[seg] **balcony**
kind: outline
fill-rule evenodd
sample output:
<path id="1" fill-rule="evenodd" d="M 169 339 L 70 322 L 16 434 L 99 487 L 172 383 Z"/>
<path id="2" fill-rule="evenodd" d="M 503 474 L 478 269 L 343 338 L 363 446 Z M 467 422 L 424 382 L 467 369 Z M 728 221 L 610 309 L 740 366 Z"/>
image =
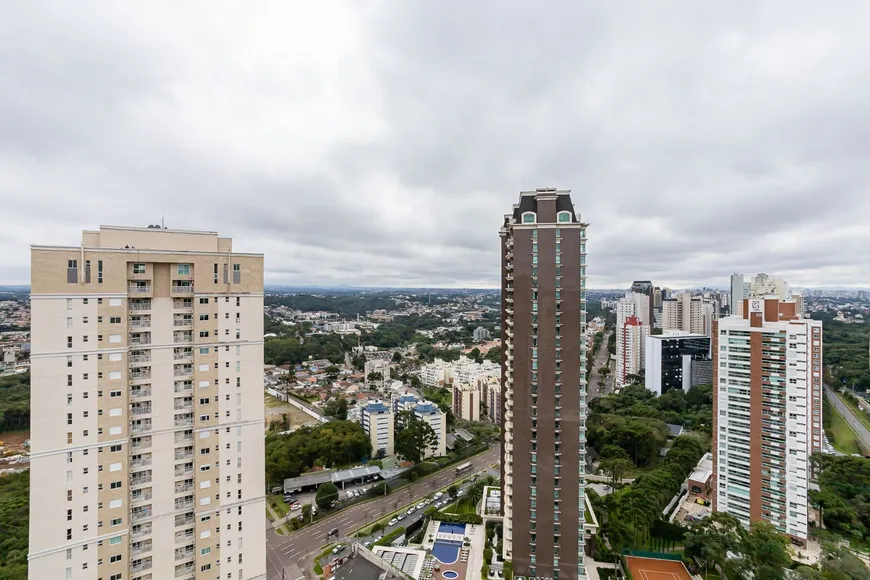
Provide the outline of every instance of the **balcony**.
<path id="1" fill-rule="evenodd" d="M 195 553 L 193 546 L 189 546 L 182 548 L 177 548 L 175 551 L 175 561 L 177 562 L 182 561 L 193 558 Z"/>
<path id="2" fill-rule="evenodd" d="M 151 362 L 152 358 L 150 353 L 142 353 L 140 354 L 131 354 L 129 357 L 129 361 L 132 363 L 138 363 Z"/>
<path id="3" fill-rule="evenodd" d="M 173 359 L 177 361 L 181 360 L 192 359 L 193 355 L 192 349 L 186 348 L 188 349 L 182 349 L 178 348 L 174 350 Z"/>
<path id="4" fill-rule="evenodd" d="M 135 542 L 131 544 L 130 556 L 139 556 L 151 552 L 152 548 L 152 540 L 147 540 L 145 541 Z"/>
<path id="5" fill-rule="evenodd" d="M 152 492 L 151 487 L 139 493 L 134 492 L 131 496 L 131 502 L 135 503 L 142 502 L 146 502 L 151 501 L 152 497 Z"/>
<path id="6" fill-rule="evenodd" d="M 194 523 L 194 517 L 192 513 L 190 514 L 184 514 L 175 516 L 175 527 L 191 525 Z"/>
<path id="7" fill-rule="evenodd" d="M 152 532 L 152 524 L 149 522 L 142 524 L 134 525 L 131 530 L 130 534 L 131 538 L 139 538 L 150 535 Z"/>
<path id="8" fill-rule="evenodd" d="M 152 563 L 151 556 L 147 558 L 142 560 L 134 561 L 130 568 L 131 573 L 137 573 L 141 572 L 146 571 L 152 568 Z"/>
<path id="9" fill-rule="evenodd" d="M 174 471 L 175 477 L 179 477 L 194 474 L 193 463 L 187 463 L 182 465 L 176 465 Z"/>
<path id="10" fill-rule="evenodd" d="M 136 403 L 131 406 L 131 414 L 135 416 L 150 414 L 152 413 L 152 406 L 149 404 Z"/>
<path id="11" fill-rule="evenodd" d="M 192 327 L 193 323 L 193 318 L 174 318 L 174 327 Z"/>
<path id="12" fill-rule="evenodd" d="M 129 375 L 131 380 L 136 380 L 151 379 L 151 372 L 150 368 L 145 368 L 143 369 L 139 369 L 131 370 Z"/>
<path id="13" fill-rule="evenodd" d="M 194 442 L 194 437 L 192 432 L 177 432 L 175 434 L 174 441 L 176 445 L 187 443 L 191 443 Z"/>
<path id="14" fill-rule="evenodd" d="M 151 507 L 150 505 L 145 507 L 135 508 L 131 511 L 131 520 L 135 522 L 136 521 L 140 521 L 151 517 L 152 513 Z"/>
<path id="15" fill-rule="evenodd" d="M 174 493 L 176 494 L 180 493 L 184 493 L 193 491 L 195 487 L 192 480 L 186 480 L 183 482 L 176 482 L 174 489 Z"/>
<path id="16" fill-rule="evenodd" d="M 192 299 L 173 299 L 173 308 L 177 310 L 193 310 L 193 304 Z"/>
<path id="17" fill-rule="evenodd" d="M 506 280 L 510 282 L 511 282 L 514 280 L 514 276 L 510 272 L 506 274 Z M 513 291 L 511 286 L 511 290 L 509 291 Z"/>
<path id="18" fill-rule="evenodd" d="M 175 401 L 174 406 L 174 411 L 185 411 L 193 409 L 193 400 L 186 400 L 184 401 Z"/>
<path id="19" fill-rule="evenodd" d="M 131 425 L 130 432 L 134 434 L 151 432 L 152 428 L 150 419 L 146 420 L 132 423 Z"/>
<path id="20" fill-rule="evenodd" d="M 190 459 L 194 458 L 194 452 L 192 447 L 188 447 L 184 449 L 176 449 L 174 453 L 174 457 L 176 461 Z"/>
<path id="21" fill-rule="evenodd" d="M 193 426 L 193 417 L 191 413 L 190 415 L 186 416 L 176 416 L 174 422 L 175 427 Z"/>
<path id="22" fill-rule="evenodd" d="M 193 540 L 195 536 L 194 530 L 190 529 L 191 530 L 186 530 L 175 533 L 175 543 L 187 543 Z"/>
<path id="23" fill-rule="evenodd" d="M 185 510 L 192 509 L 194 505 L 194 501 L 193 496 L 187 496 L 183 498 L 177 499 L 174 501 L 175 511 L 180 511 Z"/>
<path id="24" fill-rule="evenodd" d="M 190 575 L 194 573 L 194 569 L 195 567 L 193 563 L 189 563 L 182 566 L 177 566 L 175 570 L 175 578 L 181 578 Z"/>
<path id="25" fill-rule="evenodd" d="M 142 468 L 150 466 L 152 463 L 152 458 L 150 453 L 143 454 L 135 457 L 131 460 L 130 464 L 132 468 Z"/>
<path id="26" fill-rule="evenodd" d="M 174 335 L 173 340 L 175 344 L 184 343 L 193 343 L 193 332 L 175 332 Z"/>
<path id="27" fill-rule="evenodd" d="M 189 377 L 193 375 L 193 369 L 192 365 L 177 365 L 174 369 L 174 377 Z"/>
<path id="28" fill-rule="evenodd" d="M 175 381 L 174 388 L 174 393 L 180 393 L 192 391 L 192 381 Z"/>
<path id="29" fill-rule="evenodd" d="M 138 399 L 147 398 L 152 396 L 152 392 L 151 388 L 135 388 L 131 390 L 130 395 L 131 399 Z"/>
<path id="30" fill-rule="evenodd" d="M 138 317 L 131 317 L 129 325 L 133 329 L 146 329 L 151 327 L 151 320 L 150 316 L 142 316 Z"/>
<path id="31" fill-rule="evenodd" d="M 135 437 L 131 439 L 130 446 L 131 450 L 143 450 L 151 448 L 152 444 L 152 438 L 149 436 L 145 437 Z"/>
<path id="32" fill-rule="evenodd" d="M 138 295 L 151 294 L 153 288 L 149 285 L 129 285 L 128 288 L 128 293 L 131 294 Z"/>
<path id="33" fill-rule="evenodd" d="M 136 486 L 148 484 L 152 482 L 152 471 L 146 471 L 148 472 L 134 474 L 130 478 L 130 486 Z"/>
<path id="34" fill-rule="evenodd" d="M 172 295 L 176 296 L 181 295 L 192 295 L 194 291 L 193 283 L 189 284 L 173 284 L 171 288 Z"/>

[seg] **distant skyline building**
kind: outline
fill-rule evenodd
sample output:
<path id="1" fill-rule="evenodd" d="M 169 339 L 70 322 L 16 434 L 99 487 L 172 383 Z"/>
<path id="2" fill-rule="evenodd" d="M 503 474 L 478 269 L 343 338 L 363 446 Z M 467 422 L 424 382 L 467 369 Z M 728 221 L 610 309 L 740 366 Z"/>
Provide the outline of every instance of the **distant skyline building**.
<path id="1" fill-rule="evenodd" d="M 692 387 L 712 383 L 712 365 L 710 349 L 711 340 L 709 336 L 687 333 L 680 331 L 664 331 L 663 335 L 646 336 L 645 363 L 645 387 L 659 396 L 672 389 L 687 391 Z"/>
<path id="2" fill-rule="evenodd" d="M 714 510 L 732 514 L 746 526 L 755 521 L 767 521 L 799 543 L 805 544 L 808 537 L 807 509 L 811 453 L 822 450 L 822 321 L 798 318 L 796 301 L 771 297 L 744 299 L 742 317 L 731 316 L 715 321 L 712 341 L 714 398 L 713 410 Z"/>
<path id="3" fill-rule="evenodd" d="M 621 328 L 617 337 L 616 385 L 619 389 L 627 384 L 629 375 L 638 375 L 644 367 L 645 362 L 644 351 L 646 344 L 646 339 L 650 331 L 650 327 L 644 324 L 635 316 L 629 316 Z"/>
<path id="4" fill-rule="evenodd" d="M 586 227 L 574 209 L 569 190 L 541 189 L 522 193 L 500 228 L 502 264 L 502 338 L 504 346 L 501 481 L 504 522 L 503 557 L 512 561 L 514 577 L 574 579 L 585 578 L 584 508 L 585 487 L 586 343 L 584 339 L 586 288 Z"/>
<path id="5" fill-rule="evenodd" d="M 478 342 L 481 342 L 490 339 L 491 335 L 490 331 L 483 327 L 479 326 L 473 331 L 473 339 Z"/>
<path id="6" fill-rule="evenodd" d="M 662 331 L 678 331 L 709 336 L 712 331 L 712 323 L 718 316 L 719 306 L 717 300 L 700 295 L 693 296 L 688 292 L 682 292 L 662 301 Z"/>

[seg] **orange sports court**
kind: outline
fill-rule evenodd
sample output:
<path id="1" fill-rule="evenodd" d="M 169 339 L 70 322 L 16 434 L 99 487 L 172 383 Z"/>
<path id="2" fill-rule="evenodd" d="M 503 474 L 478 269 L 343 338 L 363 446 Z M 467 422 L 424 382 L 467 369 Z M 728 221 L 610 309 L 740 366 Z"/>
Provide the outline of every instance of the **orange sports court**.
<path id="1" fill-rule="evenodd" d="M 692 580 L 691 576 L 683 563 L 679 561 L 667 560 L 630 556 L 625 556 L 625 560 L 630 574 L 633 580 Z"/>

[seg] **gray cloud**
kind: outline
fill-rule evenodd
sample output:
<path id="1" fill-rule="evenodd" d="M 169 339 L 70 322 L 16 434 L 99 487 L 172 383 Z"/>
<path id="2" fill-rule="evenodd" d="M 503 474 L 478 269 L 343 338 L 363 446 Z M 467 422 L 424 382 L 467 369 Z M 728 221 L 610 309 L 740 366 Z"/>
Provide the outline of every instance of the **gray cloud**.
<path id="1" fill-rule="evenodd" d="M 76 244 L 81 230 L 103 223 L 143 225 L 165 216 L 171 227 L 212 229 L 233 237 L 239 250 L 265 252 L 268 282 L 295 284 L 494 286 L 498 284 L 498 226 L 521 190 L 545 185 L 571 188 L 578 212 L 589 222 L 590 285 L 617 287 L 639 278 L 670 286 L 725 285 L 731 271 L 777 273 L 796 285 L 870 285 L 870 229 L 863 225 L 869 209 L 870 71 L 863 63 L 870 41 L 864 30 L 870 6 L 856 1 L 823 6 L 813 2 L 743 1 L 712 5 L 687 2 L 561 3 L 539 6 L 483 1 L 465 4 L 388 2 L 231 5 L 29 2 L 7 6 L 0 22 L 0 195 L 8 222 L 0 234 L 0 282 L 26 282 L 29 243 Z"/>

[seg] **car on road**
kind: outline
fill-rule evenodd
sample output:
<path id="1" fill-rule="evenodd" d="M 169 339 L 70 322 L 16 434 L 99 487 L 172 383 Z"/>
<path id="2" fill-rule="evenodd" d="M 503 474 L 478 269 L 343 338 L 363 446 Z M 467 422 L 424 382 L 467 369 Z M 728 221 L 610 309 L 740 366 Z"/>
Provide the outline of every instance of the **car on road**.
<path id="1" fill-rule="evenodd" d="M 416 505 L 416 509 L 419 510 L 426 506 L 426 503 L 424 502 L 422 502 Z"/>
<path id="2" fill-rule="evenodd" d="M 457 493 L 457 497 L 461 497 L 464 493 L 464 492 L 465 491 L 460 489 Z"/>
<path id="3" fill-rule="evenodd" d="M 338 544 L 333 548 L 332 552 L 333 554 L 337 554 L 343 550 L 346 546 L 343 544 Z"/>
<path id="4" fill-rule="evenodd" d="M 407 510 L 406 514 L 410 516 L 411 515 L 416 512 L 416 507 L 413 507 L 413 506 Z"/>
<path id="5" fill-rule="evenodd" d="M 380 535 L 375 538 L 374 542 L 377 542 L 381 540 L 383 536 Z"/>
<path id="6" fill-rule="evenodd" d="M 367 548 L 370 546 L 371 542 L 372 541 L 367 541 L 363 543 L 363 546 Z"/>
<path id="7" fill-rule="evenodd" d="M 397 516 L 397 518 L 399 521 L 404 520 L 407 516 L 409 514 L 405 513 L 402 513 Z"/>
<path id="8" fill-rule="evenodd" d="M 443 492 L 439 492 L 434 495 L 434 500 L 440 500 L 443 495 L 444 495 Z"/>
<path id="9" fill-rule="evenodd" d="M 393 518 L 389 521 L 388 525 L 391 526 L 393 526 L 397 524 L 398 522 L 397 518 Z"/>
<path id="10" fill-rule="evenodd" d="M 299 504 L 297 503 L 290 506 L 290 511 L 295 511 L 303 509 L 301 508 L 303 507 Z"/>

